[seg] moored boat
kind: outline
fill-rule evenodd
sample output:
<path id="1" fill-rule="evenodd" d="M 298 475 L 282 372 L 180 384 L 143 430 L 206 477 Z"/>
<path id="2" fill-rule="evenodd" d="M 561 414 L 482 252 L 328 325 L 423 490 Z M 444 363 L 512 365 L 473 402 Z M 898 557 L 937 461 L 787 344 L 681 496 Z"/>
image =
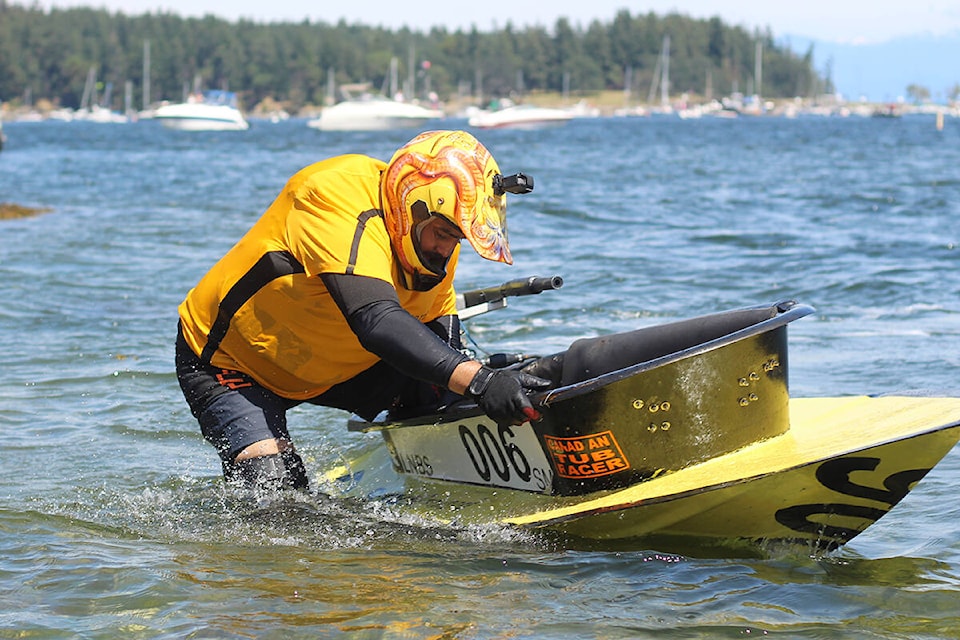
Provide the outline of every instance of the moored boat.
<path id="1" fill-rule="evenodd" d="M 153 114 L 153 118 L 161 123 L 165 128 L 187 131 L 239 131 L 249 129 L 249 124 L 238 107 L 236 93 L 224 91 L 207 91 L 200 95 L 192 95 L 187 102 L 160 106 Z"/>
<path id="2" fill-rule="evenodd" d="M 556 126 L 561 126 L 573 119 L 574 114 L 568 110 L 526 105 L 514 105 L 494 110 L 483 110 L 473 113 L 468 119 L 468 126 L 484 129 L 498 129 L 502 128 L 521 129 L 533 129 Z"/>
<path id="3" fill-rule="evenodd" d="M 615 335 L 577 341 L 566 351 L 513 365 L 552 381 L 553 388 L 532 398 L 543 419 L 518 426 L 496 425 L 466 400 L 431 414 L 400 419 L 386 414 L 375 422 L 351 421 L 351 429 L 378 432 L 386 446 L 327 474 L 333 488 L 347 495 L 373 495 L 382 490 L 389 473 L 402 480 L 413 507 L 433 517 L 465 523 L 498 523 L 553 531 L 573 539 L 640 547 L 655 537 L 691 543 L 785 541 L 831 550 L 851 540 L 897 504 L 960 440 L 960 398 L 875 397 L 790 398 L 787 381 L 787 324 L 813 312 L 812 307 L 786 301 L 713 314 Z M 493 288 L 465 307 L 496 304 Z"/>
<path id="4" fill-rule="evenodd" d="M 394 100 L 380 96 L 369 95 L 364 97 L 346 100 L 323 109 L 318 117 L 307 122 L 309 127 L 323 131 L 374 131 L 411 128 L 418 128 L 430 121 L 444 117 L 443 110 L 432 109 L 413 103 Z"/>

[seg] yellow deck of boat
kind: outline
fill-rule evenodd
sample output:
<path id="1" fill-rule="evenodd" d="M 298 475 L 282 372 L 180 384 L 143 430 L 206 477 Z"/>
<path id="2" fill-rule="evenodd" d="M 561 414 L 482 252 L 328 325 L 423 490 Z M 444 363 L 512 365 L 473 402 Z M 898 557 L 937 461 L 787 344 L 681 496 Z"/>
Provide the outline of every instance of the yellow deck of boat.
<path id="1" fill-rule="evenodd" d="M 893 505 L 881 500 L 837 493 L 815 481 L 816 468 L 825 461 L 853 455 L 878 459 L 875 468 L 851 472 L 848 481 L 882 496 L 887 478 L 905 471 L 932 468 L 960 440 L 960 398 L 886 397 L 848 397 L 791 399 L 791 429 L 786 433 L 748 446 L 734 452 L 604 495 L 503 518 L 503 522 L 526 527 L 560 526 L 563 530 L 590 538 L 608 539 L 657 533 L 718 537 L 806 537 L 777 523 L 771 514 L 794 505 L 842 505 L 886 511 Z M 848 527 L 861 531 L 873 521 L 854 516 L 835 515 L 812 519 L 824 524 L 839 520 Z M 626 511 L 637 512 L 625 518 Z"/>
<path id="2" fill-rule="evenodd" d="M 784 433 L 703 462 L 663 474 L 623 489 L 566 497 L 407 478 L 416 488 L 416 511 L 461 523 L 499 523 L 526 528 L 546 528 L 581 538 L 599 541 L 639 539 L 655 535 L 687 538 L 804 540 L 829 549 L 842 544 L 868 527 L 897 503 L 929 469 L 938 463 L 960 440 L 960 398 L 847 396 L 790 399 L 790 429 Z M 367 467 L 367 480 L 380 476 L 369 459 L 347 466 L 354 471 Z M 345 467 L 326 474 L 332 480 L 349 472 Z"/>

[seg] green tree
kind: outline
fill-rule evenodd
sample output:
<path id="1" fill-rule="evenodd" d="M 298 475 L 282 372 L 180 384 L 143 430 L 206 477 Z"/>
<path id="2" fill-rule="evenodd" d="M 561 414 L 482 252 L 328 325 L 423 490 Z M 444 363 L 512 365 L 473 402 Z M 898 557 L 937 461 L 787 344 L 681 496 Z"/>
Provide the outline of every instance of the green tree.
<path id="1" fill-rule="evenodd" d="M 907 94 L 916 104 L 920 104 L 929 100 L 931 94 L 929 89 L 920 85 L 912 83 L 906 87 Z"/>
<path id="2" fill-rule="evenodd" d="M 956 83 L 947 90 L 947 96 L 950 102 L 957 102 L 958 98 L 960 98 L 960 83 Z"/>
<path id="3" fill-rule="evenodd" d="M 676 14 L 633 14 L 623 8 L 608 22 L 594 20 L 584 29 L 561 17 L 550 29 L 540 26 L 517 28 L 511 23 L 484 32 L 475 28 L 451 32 L 438 27 L 422 32 L 405 28 L 393 31 L 356 24 L 312 22 L 262 24 L 248 20 L 230 22 L 210 15 L 191 19 L 164 12 L 132 16 L 88 8 L 42 10 L 38 5 L 23 7 L 0 0 L 0 101 L 46 98 L 70 107 L 79 107 L 88 71 L 93 68 L 103 87 L 113 86 L 112 108 L 122 107 L 124 83 L 132 82 L 139 91 L 143 86 L 144 42 L 151 42 L 150 91 L 152 99 L 180 101 L 198 79 L 202 88 L 223 88 L 240 92 L 243 105 L 252 106 L 268 96 L 296 107 L 323 101 L 330 69 L 339 83 L 369 82 L 376 91 L 387 84 L 391 58 L 399 59 L 401 79 L 415 77 L 419 93 L 427 84 L 443 98 L 465 93 L 485 96 L 505 96 L 519 91 L 590 91 L 623 89 L 625 68 L 633 69 L 635 92 L 652 84 L 665 35 L 671 37 L 670 76 L 673 94 L 684 91 L 702 92 L 709 75 L 716 93 L 744 90 L 753 76 L 754 51 L 758 38 L 763 44 L 764 96 L 787 97 L 830 86 L 812 67 L 812 51 L 800 56 L 776 45 L 771 33 L 747 33 L 743 28 L 726 26 L 720 19 L 698 20 Z M 421 63 L 431 61 L 429 72 Z"/>

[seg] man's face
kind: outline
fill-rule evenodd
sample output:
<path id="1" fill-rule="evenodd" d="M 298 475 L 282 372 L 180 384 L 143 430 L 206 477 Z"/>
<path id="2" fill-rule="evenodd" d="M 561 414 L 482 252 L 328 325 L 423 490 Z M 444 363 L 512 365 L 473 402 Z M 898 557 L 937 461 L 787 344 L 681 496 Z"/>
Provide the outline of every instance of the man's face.
<path id="1" fill-rule="evenodd" d="M 419 240 L 421 259 L 427 262 L 427 266 L 437 271 L 441 271 L 458 244 L 465 237 L 460 230 L 444 218 L 439 216 L 434 216 L 425 222 L 420 231 Z"/>

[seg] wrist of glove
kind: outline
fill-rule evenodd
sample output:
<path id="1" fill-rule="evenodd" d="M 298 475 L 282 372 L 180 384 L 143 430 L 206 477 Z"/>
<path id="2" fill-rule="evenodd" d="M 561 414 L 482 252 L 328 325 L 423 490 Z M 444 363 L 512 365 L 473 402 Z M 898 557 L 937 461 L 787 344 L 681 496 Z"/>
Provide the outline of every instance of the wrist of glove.
<path id="1" fill-rule="evenodd" d="M 539 419 L 540 415 L 530 402 L 527 392 L 548 388 L 550 381 L 518 371 L 494 369 L 484 365 L 475 375 L 467 389 L 466 395 L 474 399 L 485 413 L 499 424 L 517 425 L 527 421 Z"/>

